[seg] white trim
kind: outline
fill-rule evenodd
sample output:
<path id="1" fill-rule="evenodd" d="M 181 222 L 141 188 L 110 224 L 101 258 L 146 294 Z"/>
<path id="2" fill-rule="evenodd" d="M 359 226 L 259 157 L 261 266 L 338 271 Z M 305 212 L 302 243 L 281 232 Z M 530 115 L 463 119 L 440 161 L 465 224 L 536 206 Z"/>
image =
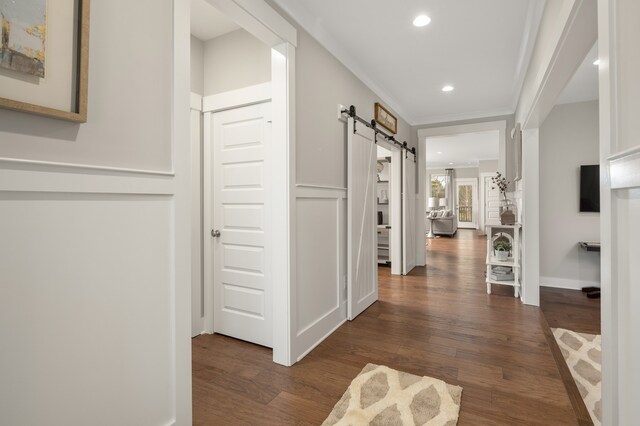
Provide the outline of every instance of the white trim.
<path id="1" fill-rule="evenodd" d="M 637 154 L 640 154 L 640 145 L 637 145 L 637 146 L 621 151 L 607 157 L 607 160 L 612 161 L 628 157 L 631 157 Z"/>
<path id="2" fill-rule="evenodd" d="M 342 198 L 346 198 L 347 188 L 322 185 L 300 184 L 296 184 L 296 197 L 313 197 L 317 196 L 318 192 L 316 191 L 329 191 L 333 195 L 338 195 Z"/>
<path id="3" fill-rule="evenodd" d="M 597 28 L 593 25 L 596 21 L 597 9 L 595 1 L 573 1 L 564 3 L 563 13 L 559 16 L 552 17 L 563 27 L 556 26 L 559 36 L 552 40 L 548 35 L 549 40 L 555 41 L 556 45 L 548 46 L 541 45 L 540 49 L 547 47 L 548 51 L 533 52 L 533 55 L 548 57 L 548 61 L 537 64 L 537 68 L 528 70 L 515 114 L 515 123 L 522 123 L 522 129 L 539 127 L 555 105 L 558 97 L 575 71 L 597 39 Z"/>
<path id="4" fill-rule="evenodd" d="M 610 172 L 611 189 L 628 189 L 640 187 L 640 148 L 634 148 L 631 152 L 623 156 L 615 156 L 610 162 L 609 172 Z"/>
<path id="5" fill-rule="evenodd" d="M 336 325 L 336 326 L 323 336 L 316 342 L 310 346 L 310 347 L 297 357 L 296 362 L 301 360 L 302 359 L 307 355 L 321 343 L 328 337 L 332 334 L 344 324 L 348 321 L 345 317 L 341 322 Z"/>
<path id="6" fill-rule="evenodd" d="M 600 282 L 587 281 L 572 279 L 552 277 L 540 276 L 540 286 L 543 287 L 556 288 L 576 290 L 580 290 L 584 287 L 600 287 Z"/>
<path id="7" fill-rule="evenodd" d="M 390 203 L 389 207 L 391 231 L 390 233 L 391 265 L 391 275 L 401 275 L 404 254 L 403 247 L 403 241 L 405 237 L 402 232 L 402 182 L 404 178 L 402 167 L 402 151 L 395 146 L 387 147 L 391 152 L 391 173 L 389 185 L 390 187 Z"/>
<path id="8" fill-rule="evenodd" d="M 191 183 L 190 166 L 191 162 L 190 143 L 190 74 L 189 69 L 190 57 L 190 2 L 186 0 L 173 0 L 173 21 L 171 111 L 172 168 L 176 171 L 175 176 L 171 179 L 174 193 L 173 222 L 173 261 L 172 270 L 174 277 L 173 310 L 171 321 L 175 361 L 175 368 L 172 372 L 174 388 L 170 391 L 175 401 L 174 413 L 176 424 L 190 424 L 192 419 L 191 342 Z"/>
<path id="9" fill-rule="evenodd" d="M 514 81 L 513 94 L 512 111 L 515 111 L 522 90 L 536 40 L 545 6 L 545 1 L 530 1 L 524 32 L 525 34 L 522 41 L 518 63 L 516 70 L 517 77 Z"/>
<path id="10" fill-rule="evenodd" d="M 272 268 L 273 290 L 273 322 L 274 326 L 273 347 L 273 361 L 290 367 L 294 362 L 294 316 L 296 312 L 295 285 L 295 239 L 296 235 L 295 218 L 296 211 L 295 194 L 296 171 L 295 140 L 295 83 L 296 79 L 295 68 L 296 57 L 295 40 L 290 40 L 272 46 L 271 57 L 272 95 L 272 112 L 274 120 L 272 127 L 272 151 L 271 155 L 272 165 L 272 233 L 280 237 L 272 241 L 273 260 Z"/>
<path id="11" fill-rule="evenodd" d="M 447 114 L 436 116 L 424 116 L 414 120 L 415 124 L 411 124 L 414 126 L 419 126 L 435 124 L 444 124 L 448 122 L 462 121 L 466 120 L 485 119 L 495 117 L 510 115 L 514 114 L 514 109 L 510 107 L 506 108 L 500 108 L 488 110 L 467 112 L 463 113 Z"/>
<path id="12" fill-rule="evenodd" d="M 272 96 L 271 82 L 260 84 L 207 96 L 202 99 L 202 112 L 217 112 L 229 109 L 232 109 L 259 103 L 270 101 Z"/>
<path id="13" fill-rule="evenodd" d="M 0 163 L 14 164 L 23 167 L 31 166 L 36 169 L 44 170 L 53 168 L 60 169 L 59 172 L 68 173 L 77 172 L 81 173 L 87 170 L 93 170 L 115 174 L 139 174 L 146 175 L 169 176 L 175 176 L 175 171 L 170 171 L 150 170 L 103 166 L 84 164 L 57 162 L 12 158 L 0 158 Z"/>
<path id="14" fill-rule="evenodd" d="M 418 129 L 418 138 L 421 139 L 432 137 L 454 135 L 466 133 L 470 133 L 493 130 L 504 130 L 506 133 L 507 121 L 505 120 L 499 120 L 497 121 L 489 121 L 469 124 L 455 125 L 449 125 L 443 124 L 443 126 Z"/>
<path id="15" fill-rule="evenodd" d="M 198 111 L 202 111 L 203 107 L 202 106 L 203 97 L 200 95 L 192 92 L 190 96 L 190 109 Z"/>
<path id="16" fill-rule="evenodd" d="M 429 166 L 425 169 L 427 172 L 431 172 L 441 170 L 450 169 L 448 168 L 459 169 L 471 169 L 473 168 L 478 169 L 480 165 L 473 165 L 455 166 L 453 167 L 449 165 L 444 166 L 440 167 Z M 491 161 L 493 160 L 489 160 L 487 161 Z"/>
<path id="17" fill-rule="evenodd" d="M 213 184 L 212 186 L 213 172 L 212 167 L 206 165 L 211 162 L 213 149 L 212 142 L 212 113 L 203 113 L 202 167 L 203 183 L 203 231 L 204 236 L 203 251 L 203 302 L 204 310 L 203 314 L 204 332 L 212 335 L 214 331 L 214 295 L 213 258 L 213 250 L 210 233 L 213 228 Z"/>
<path id="18" fill-rule="evenodd" d="M 294 49 L 297 45 L 297 29 L 264 1 L 246 0 L 205 0 L 244 29 L 270 46 L 274 46 L 283 42 L 291 44 Z"/>
<path id="19" fill-rule="evenodd" d="M 135 176 L 95 173 L 90 170 L 82 171 L 62 172 L 58 170 L 34 170 L 29 167 L 16 167 L 14 168 L 0 168 L 0 192 L 37 192 L 84 193 L 116 194 L 161 195 L 172 195 L 174 191 L 170 184 L 174 176 Z"/>
<path id="20" fill-rule="evenodd" d="M 616 213 L 613 209 L 614 198 L 610 182 L 610 162 L 606 161 L 616 149 L 618 142 L 618 90 L 617 33 L 616 0 L 598 0 L 598 54 L 600 62 L 598 67 L 599 77 L 600 185 L 600 234 L 601 250 L 600 254 L 601 308 L 602 362 L 602 425 L 618 425 L 620 416 L 619 393 L 619 331 L 618 316 L 619 290 L 617 280 L 617 268 L 612 267 L 618 252 L 618 245 L 614 236 L 614 227 L 613 218 Z"/>

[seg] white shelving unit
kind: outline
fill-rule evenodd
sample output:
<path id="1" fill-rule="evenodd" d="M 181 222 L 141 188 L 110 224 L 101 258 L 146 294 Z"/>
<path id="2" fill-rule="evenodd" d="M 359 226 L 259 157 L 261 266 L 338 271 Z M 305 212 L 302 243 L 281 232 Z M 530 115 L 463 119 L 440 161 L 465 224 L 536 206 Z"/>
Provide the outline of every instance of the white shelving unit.
<path id="1" fill-rule="evenodd" d="M 378 264 L 388 265 L 391 263 L 390 218 L 390 180 L 390 163 L 389 158 L 379 157 L 378 162 L 382 163 L 384 167 L 383 171 L 378 174 L 377 189 L 377 211 L 381 212 L 383 217 L 383 223 L 378 225 L 377 234 L 377 254 Z M 383 190 L 386 195 L 385 200 L 381 202 Z"/>
<path id="2" fill-rule="evenodd" d="M 487 293 L 491 295 L 491 285 L 506 285 L 514 287 L 514 297 L 518 298 L 521 294 L 521 289 L 520 240 L 521 224 L 513 225 L 486 225 L 487 240 L 486 275 Z M 512 246 L 511 252 L 511 256 L 505 261 L 498 260 L 494 255 L 493 242 L 500 237 L 504 237 L 510 241 Z M 493 267 L 508 267 L 512 268 L 513 274 L 513 280 L 497 280 L 491 279 L 492 271 Z"/>
<path id="3" fill-rule="evenodd" d="M 390 264 L 391 260 L 390 239 L 389 231 L 391 227 L 388 225 L 378 225 L 377 235 L 378 237 L 378 248 L 377 246 L 378 254 L 377 258 L 378 260 L 378 264 Z"/>

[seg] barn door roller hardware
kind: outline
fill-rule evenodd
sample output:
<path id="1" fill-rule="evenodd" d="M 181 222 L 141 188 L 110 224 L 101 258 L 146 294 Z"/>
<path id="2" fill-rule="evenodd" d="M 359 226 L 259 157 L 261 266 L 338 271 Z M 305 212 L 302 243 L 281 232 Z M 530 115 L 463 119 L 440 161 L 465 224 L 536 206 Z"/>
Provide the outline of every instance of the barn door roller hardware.
<path id="1" fill-rule="evenodd" d="M 406 141 L 400 142 L 395 139 L 393 135 L 390 135 L 377 127 L 375 120 L 367 121 L 357 115 L 355 106 L 351 105 L 348 109 L 341 110 L 341 113 L 354 119 L 353 132 L 356 133 L 356 124 L 360 123 L 373 130 L 374 132 L 374 142 L 377 143 L 377 136 L 380 135 L 386 139 L 390 143 L 405 151 L 405 159 L 409 153 L 413 154 L 413 159 L 416 163 L 417 156 L 415 147 L 409 148 Z"/>

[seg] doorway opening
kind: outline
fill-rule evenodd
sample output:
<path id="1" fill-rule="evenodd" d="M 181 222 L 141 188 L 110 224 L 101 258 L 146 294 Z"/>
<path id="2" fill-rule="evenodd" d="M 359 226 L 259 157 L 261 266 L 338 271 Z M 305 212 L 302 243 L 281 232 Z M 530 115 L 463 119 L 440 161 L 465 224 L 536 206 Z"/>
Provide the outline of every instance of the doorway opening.
<path id="1" fill-rule="evenodd" d="M 501 132 L 496 129 L 482 131 L 453 133 L 425 138 L 424 162 L 426 170 L 426 187 L 428 192 L 425 205 L 427 238 L 434 238 L 440 236 L 454 237 L 459 228 L 475 229 L 482 235 L 488 218 L 494 218 L 495 209 L 499 208 L 499 200 L 494 200 L 497 193 L 492 187 L 490 178 L 500 170 Z"/>
<path id="2" fill-rule="evenodd" d="M 387 267 L 391 268 L 391 274 L 398 275 L 402 273 L 402 246 L 401 242 L 402 236 L 401 223 L 401 181 L 400 150 L 379 140 L 377 146 L 376 174 L 377 180 L 376 185 L 377 261 L 379 267 Z"/>
<path id="3" fill-rule="evenodd" d="M 292 101 L 289 97 L 292 88 L 293 46 L 296 32 L 290 33 L 290 25 L 271 9 L 249 10 L 233 1 L 191 0 L 191 160 L 192 212 L 192 336 L 215 333 L 272 348 L 274 362 L 291 366 L 290 339 L 289 256 L 276 256 L 275 253 L 289 253 L 289 240 L 272 238 L 275 234 L 286 235 L 289 229 L 289 181 L 292 169 L 289 159 Z"/>

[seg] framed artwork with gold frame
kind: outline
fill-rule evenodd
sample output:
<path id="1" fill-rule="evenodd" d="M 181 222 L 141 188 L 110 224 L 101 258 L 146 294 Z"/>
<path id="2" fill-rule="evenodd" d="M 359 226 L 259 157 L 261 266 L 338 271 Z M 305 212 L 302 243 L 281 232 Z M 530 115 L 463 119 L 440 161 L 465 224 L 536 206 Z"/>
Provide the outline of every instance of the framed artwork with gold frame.
<path id="1" fill-rule="evenodd" d="M 75 122 L 87 122 L 89 39 L 90 0 L 21 0 L 17 2 L 0 2 L 0 107 Z"/>
<path id="2" fill-rule="evenodd" d="M 386 108 L 379 103 L 377 101 L 374 106 L 374 118 L 376 122 L 394 134 L 398 133 L 397 132 L 397 118 Z"/>

